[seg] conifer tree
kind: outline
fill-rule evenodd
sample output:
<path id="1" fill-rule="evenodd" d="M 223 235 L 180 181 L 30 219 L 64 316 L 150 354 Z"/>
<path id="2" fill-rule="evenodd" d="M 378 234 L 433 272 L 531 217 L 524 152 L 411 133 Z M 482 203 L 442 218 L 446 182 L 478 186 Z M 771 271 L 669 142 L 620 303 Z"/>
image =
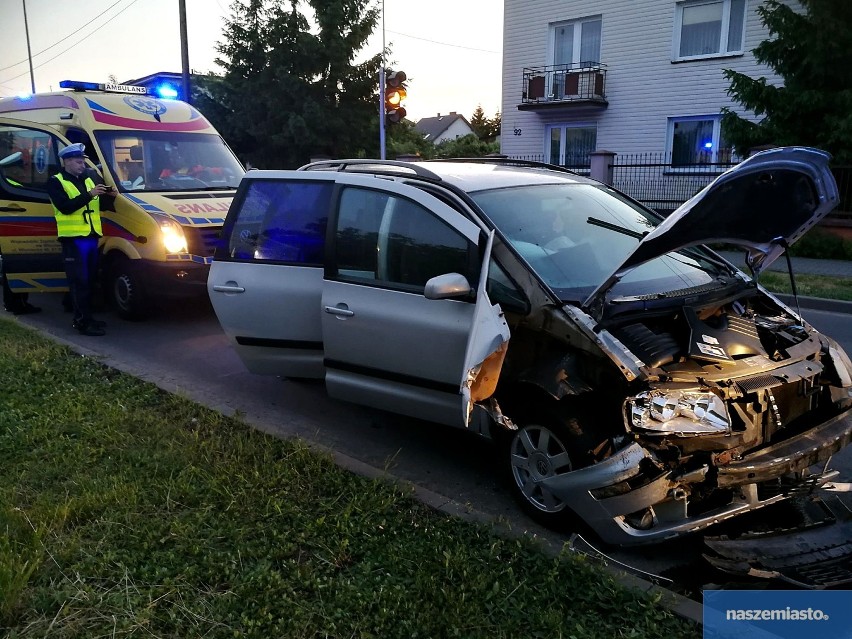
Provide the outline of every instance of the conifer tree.
<path id="1" fill-rule="evenodd" d="M 757 145 L 807 145 L 825 149 L 833 154 L 837 163 L 852 162 L 852 3 L 847 0 L 799 0 L 803 11 L 794 11 L 789 5 L 777 0 L 767 0 L 757 10 L 771 37 L 754 48 L 755 60 L 769 67 L 784 79 L 784 86 L 774 86 L 764 78 L 755 78 L 730 70 L 723 71 L 730 84 L 728 94 L 739 104 L 760 118 L 757 123 L 741 117 L 729 109 L 723 109 L 722 125 L 725 138 L 742 156 Z"/>

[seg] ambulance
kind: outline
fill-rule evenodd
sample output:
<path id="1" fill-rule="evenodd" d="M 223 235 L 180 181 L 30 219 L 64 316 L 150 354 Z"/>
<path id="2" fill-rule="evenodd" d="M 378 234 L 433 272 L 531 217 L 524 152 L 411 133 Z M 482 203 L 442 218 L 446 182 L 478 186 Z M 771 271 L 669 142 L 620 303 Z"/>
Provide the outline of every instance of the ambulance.
<path id="1" fill-rule="evenodd" d="M 140 86 L 62 81 L 61 91 L 0 99 L 0 258 L 10 288 L 16 292 L 66 292 L 67 287 L 53 209 L 46 190 L 49 178 L 61 169 L 57 152 L 70 143 L 84 143 L 93 178 L 115 188 L 114 196 L 101 196 L 101 213 L 104 236 L 100 243 L 102 286 L 120 316 L 130 319 L 141 319 L 163 300 L 178 300 L 206 296 L 207 276 L 226 213 L 245 170 L 218 132 L 198 110 L 183 101 L 166 99 Z"/>

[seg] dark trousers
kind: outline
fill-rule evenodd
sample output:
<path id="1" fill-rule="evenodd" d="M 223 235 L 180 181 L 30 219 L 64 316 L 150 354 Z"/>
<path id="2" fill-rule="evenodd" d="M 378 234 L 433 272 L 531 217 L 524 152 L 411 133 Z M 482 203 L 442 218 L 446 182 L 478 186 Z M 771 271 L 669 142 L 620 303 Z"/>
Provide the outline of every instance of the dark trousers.
<path id="1" fill-rule="evenodd" d="M 97 275 L 98 261 L 98 236 L 88 237 L 60 238 L 66 274 L 68 280 L 74 311 L 74 320 L 84 324 L 92 320 L 92 293 Z"/>
<path id="2" fill-rule="evenodd" d="M 16 293 L 12 291 L 4 274 L 0 272 L 0 279 L 2 279 L 3 299 L 4 308 L 11 312 L 15 312 L 21 310 L 26 306 L 28 299 L 28 293 Z"/>

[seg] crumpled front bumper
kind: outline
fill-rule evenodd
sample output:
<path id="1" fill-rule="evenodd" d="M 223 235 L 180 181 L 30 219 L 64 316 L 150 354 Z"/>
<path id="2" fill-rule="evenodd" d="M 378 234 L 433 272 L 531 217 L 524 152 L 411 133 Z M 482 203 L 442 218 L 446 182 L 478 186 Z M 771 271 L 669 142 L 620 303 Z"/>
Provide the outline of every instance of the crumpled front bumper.
<path id="1" fill-rule="evenodd" d="M 726 504 L 694 516 L 688 515 L 689 485 L 682 479 L 673 479 L 673 472 L 663 472 L 658 476 L 642 481 L 643 460 L 652 454 L 638 443 L 634 442 L 601 462 L 585 468 L 543 480 L 548 489 L 565 501 L 607 543 L 626 545 L 656 542 L 703 529 L 741 514 L 788 498 L 784 493 L 761 497 L 758 493 L 758 484 L 804 470 L 810 466 L 825 461 L 852 441 L 852 408 L 803 433 L 715 468 L 716 482 L 720 489 L 729 489 L 734 497 Z M 627 516 L 650 508 L 654 522 L 646 530 L 631 526 Z M 807 482 L 808 487 L 816 487 L 830 478 L 826 475 L 809 475 Z M 596 499 L 595 494 L 609 494 L 620 493 Z"/>

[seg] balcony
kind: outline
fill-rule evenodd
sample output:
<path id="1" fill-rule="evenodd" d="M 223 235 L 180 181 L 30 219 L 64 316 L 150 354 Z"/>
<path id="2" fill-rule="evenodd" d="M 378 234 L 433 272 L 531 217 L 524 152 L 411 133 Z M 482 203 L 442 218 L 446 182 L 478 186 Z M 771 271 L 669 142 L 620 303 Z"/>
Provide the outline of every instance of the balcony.
<path id="1" fill-rule="evenodd" d="M 518 110 L 534 110 L 583 106 L 606 108 L 608 104 L 606 97 L 606 65 L 598 63 L 583 63 L 578 65 L 569 64 L 524 68 L 522 100 L 518 106 Z"/>

